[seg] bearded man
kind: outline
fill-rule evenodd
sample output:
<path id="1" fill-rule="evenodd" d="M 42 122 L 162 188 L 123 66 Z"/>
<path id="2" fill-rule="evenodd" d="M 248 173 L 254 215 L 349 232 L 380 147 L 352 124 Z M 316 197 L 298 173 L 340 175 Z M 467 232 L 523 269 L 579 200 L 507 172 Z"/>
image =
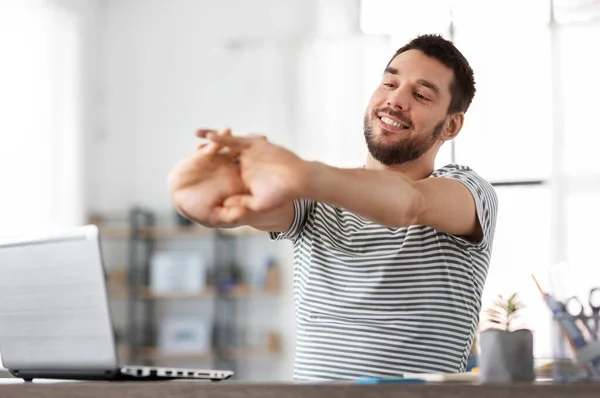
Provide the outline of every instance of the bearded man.
<path id="1" fill-rule="evenodd" d="M 272 240 L 290 239 L 294 246 L 294 294 L 297 328 L 297 338 L 294 377 L 299 380 L 351 379 L 364 376 L 393 377 L 407 373 L 464 371 L 479 319 L 482 294 L 490 261 L 497 214 L 497 196 L 492 186 L 468 166 L 451 164 L 436 170 L 433 164 L 441 146 L 458 135 L 475 92 L 474 73 L 463 55 L 452 43 L 437 35 L 421 35 L 399 49 L 385 68 L 380 85 L 374 91 L 364 117 L 364 134 L 369 153 L 363 168 L 339 168 L 305 160 L 262 137 L 236 137 L 228 131 L 201 130 L 198 134 L 210 141 L 173 168 L 169 180 L 172 201 L 182 215 L 205 226 L 224 228 L 248 225 L 268 233 Z"/>

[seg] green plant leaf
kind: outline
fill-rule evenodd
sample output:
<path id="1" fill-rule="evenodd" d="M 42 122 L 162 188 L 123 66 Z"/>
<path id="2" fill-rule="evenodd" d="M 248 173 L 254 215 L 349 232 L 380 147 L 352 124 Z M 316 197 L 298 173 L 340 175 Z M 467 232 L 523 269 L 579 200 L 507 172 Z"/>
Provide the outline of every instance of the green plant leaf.
<path id="1" fill-rule="evenodd" d="M 486 310 L 486 313 L 495 314 L 502 314 L 504 313 L 494 308 L 491 308 Z"/>
<path id="2" fill-rule="evenodd" d="M 519 297 L 517 292 L 514 292 L 505 299 L 503 295 L 499 294 L 493 302 L 493 307 L 485 310 L 489 322 L 498 325 L 502 325 L 504 330 L 510 330 L 515 321 L 519 315 L 519 311 L 525 307 L 520 301 Z"/>

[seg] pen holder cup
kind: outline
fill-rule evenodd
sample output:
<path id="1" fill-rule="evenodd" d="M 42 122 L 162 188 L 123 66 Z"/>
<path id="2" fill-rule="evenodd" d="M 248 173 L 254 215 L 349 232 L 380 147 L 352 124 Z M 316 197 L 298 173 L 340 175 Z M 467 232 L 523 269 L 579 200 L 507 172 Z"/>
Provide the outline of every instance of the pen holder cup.
<path id="1" fill-rule="evenodd" d="M 573 317 L 565 313 L 555 314 L 552 331 L 552 340 L 553 358 L 550 377 L 556 382 L 600 382 L 600 332 L 599 327 L 600 319 L 599 315 Z"/>

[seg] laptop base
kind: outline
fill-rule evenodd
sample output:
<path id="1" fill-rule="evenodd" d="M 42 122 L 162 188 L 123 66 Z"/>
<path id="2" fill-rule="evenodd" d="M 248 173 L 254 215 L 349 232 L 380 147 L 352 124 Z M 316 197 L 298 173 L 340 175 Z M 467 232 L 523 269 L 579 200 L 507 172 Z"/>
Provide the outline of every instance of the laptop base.
<path id="1" fill-rule="evenodd" d="M 68 380 L 83 381 L 158 381 L 179 380 L 183 379 L 199 381 L 199 380 L 216 382 L 230 378 L 231 374 L 213 377 L 197 377 L 184 375 L 180 375 L 175 372 L 171 375 L 166 375 L 165 373 L 149 367 L 140 367 L 145 372 L 137 371 L 135 366 L 124 372 L 120 369 L 70 369 L 50 370 L 46 369 L 32 370 L 18 370 L 10 369 L 8 370 L 14 377 L 22 379 L 26 382 L 30 382 L 36 379 Z"/>

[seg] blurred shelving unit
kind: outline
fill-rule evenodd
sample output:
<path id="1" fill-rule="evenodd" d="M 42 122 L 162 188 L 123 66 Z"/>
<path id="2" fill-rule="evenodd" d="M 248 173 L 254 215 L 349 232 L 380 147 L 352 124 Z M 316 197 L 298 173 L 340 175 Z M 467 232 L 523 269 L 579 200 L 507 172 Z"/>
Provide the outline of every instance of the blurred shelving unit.
<path id="1" fill-rule="evenodd" d="M 247 227 L 228 229 L 211 229 L 196 225 L 157 225 L 155 213 L 137 206 L 130 211 L 127 223 L 108 222 L 100 215 L 91 216 L 89 222 L 99 226 L 104 251 L 105 241 L 127 242 L 128 262 L 108 275 L 108 295 L 112 302 L 122 302 L 126 304 L 126 326 L 121 335 L 117 336 L 119 357 L 122 361 L 150 365 L 171 364 L 175 362 L 186 362 L 211 361 L 214 368 L 230 369 L 236 371 L 237 362 L 248 359 L 280 356 L 281 348 L 280 333 L 276 330 L 265 331 L 259 344 L 247 345 L 231 342 L 231 337 L 245 334 L 237 324 L 221 320 L 237 319 L 240 308 L 239 302 L 254 298 L 276 298 L 279 294 L 279 288 L 259 288 L 243 281 L 224 283 L 232 279 L 230 265 L 235 258 L 237 241 L 241 238 L 264 235 L 264 233 Z M 200 291 L 154 291 L 151 285 L 151 259 L 156 250 L 157 243 L 167 241 L 187 240 L 210 240 L 214 252 L 213 277 Z M 201 351 L 165 350 L 158 342 L 158 323 L 156 306 L 168 302 L 178 304 L 195 300 L 210 302 L 213 306 L 212 326 L 210 349 Z"/>

